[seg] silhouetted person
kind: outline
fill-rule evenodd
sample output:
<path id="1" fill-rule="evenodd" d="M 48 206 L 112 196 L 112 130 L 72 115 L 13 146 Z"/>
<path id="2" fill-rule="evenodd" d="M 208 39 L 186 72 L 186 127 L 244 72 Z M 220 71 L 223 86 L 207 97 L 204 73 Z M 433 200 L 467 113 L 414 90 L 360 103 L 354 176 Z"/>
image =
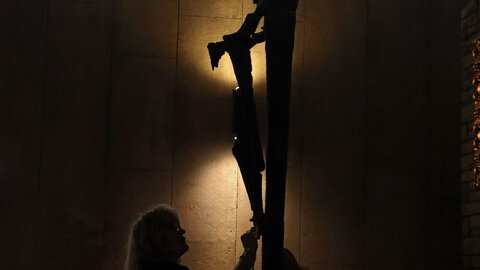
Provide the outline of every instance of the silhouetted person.
<path id="1" fill-rule="evenodd" d="M 180 257 L 189 249 L 184 236 L 185 231 L 181 226 L 177 214 L 174 209 L 167 205 L 159 205 L 159 206 L 144 213 L 139 219 L 134 222 L 130 232 L 127 255 L 125 266 L 125 270 L 188 270 L 188 268 L 179 264 Z M 256 231 L 248 230 L 241 238 L 245 249 L 234 270 L 246 270 L 251 269 L 255 262 L 257 247 Z"/>
<path id="2" fill-rule="evenodd" d="M 308 270 L 308 268 L 300 266 L 297 261 L 292 252 L 286 248 L 284 248 L 283 251 L 283 270 Z"/>

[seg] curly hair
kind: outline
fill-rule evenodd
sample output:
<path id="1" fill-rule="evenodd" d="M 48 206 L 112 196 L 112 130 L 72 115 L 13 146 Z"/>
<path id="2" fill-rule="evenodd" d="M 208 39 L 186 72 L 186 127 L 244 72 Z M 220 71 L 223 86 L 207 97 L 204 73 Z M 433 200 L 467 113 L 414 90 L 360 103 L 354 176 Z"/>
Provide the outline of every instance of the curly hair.
<path id="1" fill-rule="evenodd" d="M 178 224 L 178 217 L 176 211 L 169 205 L 162 204 L 142 214 L 133 224 L 130 231 L 129 240 L 127 246 L 127 255 L 124 270 L 141 270 L 142 266 L 152 263 L 164 260 L 163 255 L 167 241 L 165 235 L 165 230 L 177 222 Z"/>

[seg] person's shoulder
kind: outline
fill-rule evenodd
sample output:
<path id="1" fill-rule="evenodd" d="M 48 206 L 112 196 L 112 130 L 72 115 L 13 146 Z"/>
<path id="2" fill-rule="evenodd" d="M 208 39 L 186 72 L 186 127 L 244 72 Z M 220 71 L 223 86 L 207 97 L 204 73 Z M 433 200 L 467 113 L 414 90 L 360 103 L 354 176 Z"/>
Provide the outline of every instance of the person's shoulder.
<path id="1" fill-rule="evenodd" d="M 190 269 L 186 267 L 178 264 L 167 264 L 169 265 L 165 265 L 161 270 L 188 270 Z"/>
<path id="2" fill-rule="evenodd" d="M 185 266 L 179 265 L 177 263 L 177 267 L 179 267 L 174 269 L 176 270 L 189 270 L 189 268 Z"/>

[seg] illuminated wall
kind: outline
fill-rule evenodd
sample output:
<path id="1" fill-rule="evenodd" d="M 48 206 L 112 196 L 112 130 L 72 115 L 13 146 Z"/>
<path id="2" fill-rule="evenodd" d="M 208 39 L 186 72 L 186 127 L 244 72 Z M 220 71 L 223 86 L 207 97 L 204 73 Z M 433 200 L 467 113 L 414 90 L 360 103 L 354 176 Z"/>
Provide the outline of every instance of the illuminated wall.
<path id="1" fill-rule="evenodd" d="M 230 118 L 232 106 L 231 91 L 236 85 L 228 57 L 221 60 L 219 69 L 211 70 L 206 45 L 237 29 L 253 6 L 250 0 L 171 0 L 13 1 L 0 4 L 0 223 L 0 269 L 119 269 L 123 263 L 127 233 L 132 220 L 141 212 L 159 203 L 170 203 L 177 209 L 190 247 L 182 263 L 193 269 L 231 269 L 242 252 L 239 236 L 249 228 L 250 209 L 243 184 L 231 152 L 233 143 Z M 461 263 L 459 152 L 459 27 L 460 1 L 300 0 L 298 7 L 293 77 L 285 239 L 285 243 L 302 263 L 312 270 L 403 269 L 457 269 Z M 255 94 L 263 142 L 266 146 L 265 56 L 263 44 L 252 49 Z"/>

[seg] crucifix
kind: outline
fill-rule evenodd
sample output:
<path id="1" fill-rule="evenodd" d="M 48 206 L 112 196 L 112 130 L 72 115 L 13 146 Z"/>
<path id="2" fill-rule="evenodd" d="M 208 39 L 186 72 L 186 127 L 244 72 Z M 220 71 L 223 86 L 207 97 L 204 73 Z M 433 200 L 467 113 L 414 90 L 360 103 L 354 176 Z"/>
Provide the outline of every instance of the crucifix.
<path id="1" fill-rule="evenodd" d="M 253 214 L 252 221 L 262 237 L 263 246 L 262 253 L 262 270 L 282 269 L 284 229 L 285 189 L 286 185 L 289 111 L 296 11 L 298 0 L 253 0 L 257 6 L 254 12 L 249 14 L 238 31 L 232 34 L 223 36 L 223 41 L 208 44 L 208 49 L 210 56 L 212 69 L 218 67 L 219 61 L 225 52 L 229 54 L 237 81 L 238 87 L 233 91 L 234 103 L 233 117 L 235 137 L 235 142 L 232 151 L 238 163 L 247 192 Z M 266 41 L 268 121 L 268 143 L 265 166 L 258 128 L 253 91 L 253 82 L 250 49 L 257 44 Z M 266 168 L 266 186 L 265 211 L 263 211 L 262 196 L 262 177 L 261 172 Z M 255 33 L 262 16 L 265 22 L 262 32 Z"/>

